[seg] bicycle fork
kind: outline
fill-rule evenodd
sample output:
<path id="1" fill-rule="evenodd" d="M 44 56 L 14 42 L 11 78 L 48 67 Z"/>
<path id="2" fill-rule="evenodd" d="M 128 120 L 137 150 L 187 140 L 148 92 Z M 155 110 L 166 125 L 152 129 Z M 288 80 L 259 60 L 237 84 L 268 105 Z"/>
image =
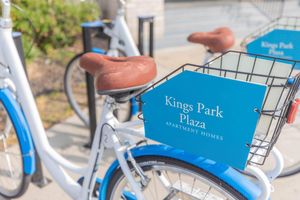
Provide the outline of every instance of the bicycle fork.
<path id="1" fill-rule="evenodd" d="M 124 174 L 132 188 L 138 200 L 145 200 L 145 199 L 142 193 L 142 189 L 149 183 L 149 179 L 144 173 L 142 169 L 136 163 L 132 155 L 131 154 L 130 149 L 127 145 L 123 146 L 120 143 L 118 138 L 114 132 L 111 136 L 111 137 L 115 152 L 121 168 Z M 134 178 L 128 165 L 127 161 L 125 157 L 125 153 L 127 153 L 132 164 L 136 172 L 141 178 L 141 182 L 139 185 Z"/>

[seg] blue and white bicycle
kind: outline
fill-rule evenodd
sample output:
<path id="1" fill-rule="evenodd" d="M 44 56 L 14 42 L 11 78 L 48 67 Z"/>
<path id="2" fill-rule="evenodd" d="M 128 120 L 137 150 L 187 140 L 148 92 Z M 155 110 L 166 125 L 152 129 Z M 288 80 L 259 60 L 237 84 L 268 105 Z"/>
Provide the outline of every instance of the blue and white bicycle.
<path id="1" fill-rule="evenodd" d="M 125 7 L 126 1 L 122 0 L 118 0 L 119 9 L 118 7 L 116 18 L 112 21 L 102 20 L 104 21 L 98 21 L 87 23 L 82 24 L 82 26 L 89 27 L 103 27 L 103 33 L 101 33 L 101 37 L 106 39 L 111 42 L 105 42 L 100 39 L 98 43 L 102 44 L 102 48 L 107 45 L 107 52 L 100 48 L 92 47 L 92 52 L 103 54 L 115 57 L 126 56 L 139 56 L 140 53 L 135 43 L 125 19 Z M 80 68 L 79 63 L 80 57 L 85 53 L 83 52 L 74 56 L 69 62 L 66 67 L 64 78 L 64 89 L 69 103 L 72 108 L 76 114 L 84 124 L 84 125 L 89 126 L 89 118 L 85 110 L 87 106 L 86 97 L 87 97 L 86 88 L 86 82 L 85 71 Z M 128 121 L 139 112 L 139 106 L 133 98 L 130 101 L 117 104 L 121 108 L 114 112 L 120 121 Z M 101 108 L 102 108 L 105 97 L 100 95 L 96 95 L 97 103 L 97 109 L 100 113 Z"/>
<path id="2" fill-rule="evenodd" d="M 279 175 L 283 165 L 282 156 L 273 146 L 277 139 L 281 129 L 286 120 L 289 108 L 299 84 L 299 75 L 292 79 L 290 77 L 293 67 L 284 65 L 285 69 L 280 77 L 274 75 L 272 71 L 277 73 L 281 68 L 281 63 L 271 57 L 266 60 L 262 57 L 234 52 L 229 52 L 213 61 L 210 65 L 204 66 L 186 65 L 173 72 L 171 76 L 178 72 L 188 70 L 203 69 L 198 72 L 234 77 L 243 77 L 248 80 L 263 81 L 271 88 L 280 89 L 289 95 L 270 91 L 268 95 L 273 100 L 265 104 L 275 111 L 274 106 L 283 105 L 283 109 L 279 109 L 272 115 L 268 112 L 262 112 L 263 125 L 267 123 L 269 118 L 276 119 L 276 131 L 269 137 L 261 138 L 263 133 L 257 133 L 258 140 L 253 141 L 247 169 L 256 179 L 251 181 L 241 173 L 227 165 L 188 153 L 168 146 L 157 144 L 149 145 L 145 143 L 145 135 L 142 120 L 120 123 L 113 114 L 116 102 L 122 102 L 127 100 L 137 93 L 146 88 L 156 75 L 156 65 L 152 59 L 145 57 L 114 58 L 90 53 L 82 57 L 81 66 L 95 76 L 95 86 L 101 95 L 107 95 L 99 123 L 97 127 L 88 162 L 86 167 L 79 167 L 68 161 L 60 155 L 50 146 L 28 82 L 12 38 L 12 22 L 10 16 L 10 0 L 1 0 L 2 6 L 2 16 L 0 20 L 0 99 L 14 127 L 14 132 L 0 137 L 0 196 L 8 198 L 20 197 L 26 190 L 31 176 L 35 171 L 35 150 L 52 177 L 71 198 L 79 200 L 88 199 L 114 200 L 119 199 L 138 200 L 180 199 L 269 199 L 271 190 L 271 181 Z M 117 160 L 111 164 L 102 180 L 96 178 L 96 173 L 99 168 L 102 155 L 105 148 L 113 148 Z M 240 72 L 236 69 L 228 69 L 222 66 L 225 57 L 234 62 L 247 58 L 250 71 L 246 72 Z M 265 173 L 257 166 L 252 163 L 264 160 L 270 152 L 275 156 L 276 164 L 274 169 Z M 268 72 L 257 72 L 253 69 L 259 63 L 265 66 L 269 63 L 271 68 Z M 66 170 L 76 173 L 84 177 L 79 181 L 74 180 L 67 174 Z M 140 138 L 140 142 L 134 144 L 132 136 Z M 287 103 L 274 103 L 274 97 Z M 235 62 L 238 67 L 245 62 Z M 108 77 L 104 72 L 112 72 Z M 225 69 L 226 73 L 220 73 Z"/>

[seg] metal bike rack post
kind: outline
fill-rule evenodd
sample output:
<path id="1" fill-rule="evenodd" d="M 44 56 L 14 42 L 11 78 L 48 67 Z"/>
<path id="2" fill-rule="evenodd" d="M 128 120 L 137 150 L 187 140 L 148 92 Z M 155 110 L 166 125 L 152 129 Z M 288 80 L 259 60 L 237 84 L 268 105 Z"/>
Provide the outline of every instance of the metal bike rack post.
<path id="1" fill-rule="evenodd" d="M 26 64 L 25 59 L 23 47 L 22 42 L 22 34 L 19 32 L 13 32 L 12 34 L 15 44 L 17 48 L 18 53 L 20 57 L 21 61 L 25 71 L 26 75 L 28 75 L 27 72 Z"/>
<path id="2" fill-rule="evenodd" d="M 150 57 L 154 57 L 154 16 L 139 16 L 138 19 L 138 48 L 141 55 L 145 55 L 144 48 L 144 23 L 148 22 L 149 24 L 149 39 L 148 43 L 149 47 L 149 52 L 148 52 Z M 140 102 L 138 103 L 139 111 L 140 113 L 142 110 L 142 106 Z"/>
<path id="3" fill-rule="evenodd" d="M 97 123 L 96 114 L 96 103 L 95 96 L 94 81 L 92 76 L 86 72 L 87 95 L 88 103 L 89 116 L 90 136 L 90 140 L 86 147 L 90 148 L 92 144 L 96 128 Z M 85 52 L 89 52 L 93 49 L 92 42 L 92 36 L 91 34 L 92 30 L 98 29 L 99 28 L 103 26 L 103 24 L 99 21 L 95 21 L 97 22 L 86 22 L 82 24 L 81 23 L 82 30 L 83 50 Z"/>
<path id="4" fill-rule="evenodd" d="M 40 188 L 42 188 L 46 186 L 51 183 L 51 180 L 44 176 L 42 165 L 40 158 L 37 152 L 35 152 L 36 166 L 36 170 L 31 179 L 31 182 Z"/>
<path id="5" fill-rule="evenodd" d="M 143 54 L 144 56 L 144 23 L 148 22 L 149 24 L 149 56 L 154 57 L 154 16 L 139 16 L 138 19 L 138 48 L 142 56 Z"/>
<path id="6" fill-rule="evenodd" d="M 35 151 L 36 165 L 36 171 L 33 175 L 31 181 L 36 185 L 41 188 L 47 185 L 51 182 L 51 180 L 45 177 L 43 172 L 42 165 L 39 155 Z M 26 64 L 22 42 L 22 34 L 19 32 L 13 32 L 13 34 L 12 34 L 15 44 L 25 72 L 28 78 Z"/>

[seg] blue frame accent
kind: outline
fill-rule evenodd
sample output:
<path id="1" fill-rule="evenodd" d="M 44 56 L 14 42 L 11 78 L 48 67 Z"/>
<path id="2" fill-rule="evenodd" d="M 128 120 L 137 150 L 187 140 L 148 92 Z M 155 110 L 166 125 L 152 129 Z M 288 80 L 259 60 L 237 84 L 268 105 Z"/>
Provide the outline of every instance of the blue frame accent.
<path id="1" fill-rule="evenodd" d="M 107 53 L 104 49 L 93 47 L 92 50 L 92 52 L 97 53 L 103 55 L 105 55 Z"/>
<path id="2" fill-rule="evenodd" d="M 105 26 L 104 25 L 104 23 L 102 21 L 98 20 L 94 21 L 88 22 L 83 22 L 81 25 L 81 27 L 93 28 L 97 28 Z"/>
<path id="3" fill-rule="evenodd" d="M 224 164 L 218 163 L 212 160 L 207 159 L 203 157 L 192 155 L 181 150 L 173 148 L 168 146 L 162 145 L 148 145 L 133 149 L 132 153 L 134 157 L 149 156 L 160 156 L 178 159 L 185 162 L 189 163 L 206 171 L 207 171 L 230 185 L 248 199 L 253 200 L 257 199 L 261 191 L 255 184 L 250 181 L 238 171 Z M 117 159 L 110 167 L 107 171 L 101 185 L 100 192 L 99 200 L 105 200 L 108 184 L 114 172 L 119 166 Z"/>
<path id="4" fill-rule="evenodd" d="M 11 92 L 7 89 L 0 89 L 0 100 L 3 104 L 5 107 L 14 127 L 20 143 L 20 145 L 23 161 L 23 168 L 24 174 L 28 175 L 32 175 L 35 171 L 36 170 L 35 155 L 35 150 L 33 142 L 31 137 L 31 133 L 28 124 L 19 104 L 18 103 L 13 97 Z"/>
<path id="5" fill-rule="evenodd" d="M 139 104 L 136 100 L 135 97 L 134 97 L 130 99 L 131 107 L 131 116 L 132 116 L 136 115 L 139 111 Z"/>

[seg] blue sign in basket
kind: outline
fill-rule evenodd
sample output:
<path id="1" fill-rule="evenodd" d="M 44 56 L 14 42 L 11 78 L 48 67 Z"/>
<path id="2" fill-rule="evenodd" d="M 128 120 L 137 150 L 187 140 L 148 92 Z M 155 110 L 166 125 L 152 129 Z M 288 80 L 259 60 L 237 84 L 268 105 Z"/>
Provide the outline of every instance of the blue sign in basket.
<path id="1" fill-rule="evenodd" d="M 247 44 L 247 52 L 252 53 L 263 55 L 267 55 L 269 56 L 287 59 L 296 60 L 300 60 L 300 31 L 298 30 L 292 30 L 274 29 L 266 34 L 259 37 Z M 299 64 L 295 66 L 295 68 L 300 69 L 300 65 Z"/>
<path id="2" fill-rule="evenodd" d="M 263 85 L 246 82 L 210 75 L 189 71 L 185 71 L 171 79 L 142 95 L 143 107 L 143 114 L 145 122 L 145 129 L 146 137 L 165 144 L 220 162 L 225 163 L 236 168 L 243 170 L 246 166 L 251 144 L 259 117 L 257 110 L 261 110 L 267 86 Z"/>

